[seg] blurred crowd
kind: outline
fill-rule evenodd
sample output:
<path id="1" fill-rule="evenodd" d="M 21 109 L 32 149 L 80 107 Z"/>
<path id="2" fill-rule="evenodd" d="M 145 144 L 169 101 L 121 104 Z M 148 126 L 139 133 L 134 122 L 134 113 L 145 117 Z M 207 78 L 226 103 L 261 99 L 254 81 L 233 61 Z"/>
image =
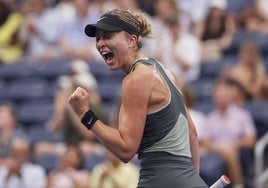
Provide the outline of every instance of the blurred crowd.
<path id="1" fill-rule="evenodd" d="M 101 120 L 115 127 L 120 97 L 120 85 L 123 74 L 109 73 L 95 47 L 95 39 L 87 37 L 84 33 L 85 26 L 89 23 L 95 23 L 104 12 L 115 8 L 142 11 L 151 24 L 152 32 L 151 37 L 142 39 L 143 49 L 148 56 L 157 59 L 172 70 L 183 86 L 185 100 L 197 128 L 200 142 L 201 167 L 200 174 L 209 186 L 223 174 L 227 174 L 231 180 L 233 188 L 254 187 L 254 160 L 253 151 L 256 143 L 268 129 L 268 119 L 264 120 L 260 126 L 253 115 L 261 116 L 268 108 L 268 8 L 268 0 L 0 0 L 0 165 L 0 188 L 34 187 L 63 188 L 130 188 L 137 185 L 139 165 L 135 158 L 128 164 L 122 163 L 98 143 L 93 134 L 85 129 L 67 103 L 67 99 L 77 86 L 83 86 L 91 95 L 91 107 Z M 4 96 L 5 87 L 12 84 L 26 83 L 33 86 L 33 80 L 42 78 L 51 85 L 55 86 L 49 99 L 47 84 L 40 95 L 47 95 L 43 102 L 38 98 L 22 101 L 20 97 L 13 100 L 10 93 Z M 37 103 L 29 115 L 35 117 L 46 111 L 37 111 L 49 103 L 54 112 L 34 126 L 23 119 L 19 109 L 30 103 Z M 19 70 L 23 65 L 25 69 L 36 67 L 38 75 L 31 76 L 21 71 L 14 71 L 18 76 L 5 71 L 10 69 Z M 265 104 L 263 109 L 253 110 L 249 107 L 258 103 Z M 31 90 L 24 86 L 23 91 L 33 94 Z M 49 67 L 50 75 L 41 68 Z M 40 91 L 40 83 L 36 88 Z M 65 69 L 69 71 L 56 72 Z M 107 99 L 113 100 L 108 104 Z M 57 75 L 51 76 L 51 72 Z"/>

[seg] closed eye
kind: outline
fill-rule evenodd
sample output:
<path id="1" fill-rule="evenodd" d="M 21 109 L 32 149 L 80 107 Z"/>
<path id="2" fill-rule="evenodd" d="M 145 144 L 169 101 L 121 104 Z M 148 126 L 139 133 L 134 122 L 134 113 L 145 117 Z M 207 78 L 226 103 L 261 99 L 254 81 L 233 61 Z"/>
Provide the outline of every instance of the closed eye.
<path id="1" fill-rule="evenodd" d="M 96 33 L 96 41 L 99 41 L 101 38 L 105 40 L 112 38 L 114 36 L 115 32 L 104 31 L 102 30 L 97 30 Z"/>

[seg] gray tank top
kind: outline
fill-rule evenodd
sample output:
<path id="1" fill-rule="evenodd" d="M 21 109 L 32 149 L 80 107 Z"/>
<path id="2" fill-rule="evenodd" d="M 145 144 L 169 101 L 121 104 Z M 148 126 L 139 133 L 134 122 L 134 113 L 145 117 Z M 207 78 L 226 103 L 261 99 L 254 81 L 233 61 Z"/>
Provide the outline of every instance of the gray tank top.
<path id="1" fill-rule="evenodd" d="M 131 66 L 130 71 L 134 71 L 136 65 L 140 63 L 150 66 L 153 66 L 161 75 L 168 86 L 171 95 L 169 102 L 165 105 L 156 111 L 150 112 L 147 115 L 145 127 L 141 143 L 138 152 L 139 159 L 142 161 L 144 154 L 144 160 L 146 154 L 154 154 L 154 156 L 158 154 L 162 155 L 163 153 L 170 154 L 176 156 L 182 156 L 191 157 L 189 138 L 188 126 L 188 122 L 182 94 L 169 78 L 161 66 L 156 60 L 152 59 L 139 59 Z"/>

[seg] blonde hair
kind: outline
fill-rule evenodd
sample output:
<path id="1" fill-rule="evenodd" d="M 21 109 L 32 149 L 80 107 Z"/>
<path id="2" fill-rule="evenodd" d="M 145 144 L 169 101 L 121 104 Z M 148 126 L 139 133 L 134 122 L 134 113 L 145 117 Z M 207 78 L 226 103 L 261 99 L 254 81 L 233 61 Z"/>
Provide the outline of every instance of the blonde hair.
<path id="1" fill-rule="evenodd" d="M 264 73 L 265 71 L 264 64 L 263 66 L 261 55 L 260 49 L 258 47 L 254 42 L 250 41 L 247 41 L 243 43 L 240 47 L 240 52 L 244 51 L 252 53 L 256 55 L 255 64 L 256 71 L 259 71 Z"/>
<path id="2" fill-rule="evenodd" d="M 114 9 L 106 13 L 117 16 L 119 19 L 130 24 L 136 28 L 139 32 L 139 35 L 142 37 L 149 37 L 151 33 L 152 32 L 150 23 L 149 23 L 145 17 L 142 12 L 127 10 Z M 140 49 L 142 45 L 141 42 L 138 42 L 138 46 Z"/>

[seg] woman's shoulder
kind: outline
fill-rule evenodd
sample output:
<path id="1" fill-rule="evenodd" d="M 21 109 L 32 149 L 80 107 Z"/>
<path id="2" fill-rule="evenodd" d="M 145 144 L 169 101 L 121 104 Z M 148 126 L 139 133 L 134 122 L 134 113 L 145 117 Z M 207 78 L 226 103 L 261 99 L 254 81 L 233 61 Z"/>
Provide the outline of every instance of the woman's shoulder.
<path id="1" fill-rule="evenodd" d="M 132 92 L 141 92 L 144 94 L 146 94 L 148 90 L 149 92 L 155 86 L 156 80 L 157 80 L 159 76 L 156 71 L 152 66 L 148 66 L 142 63 L 140 63 L 135 66 L 135 70 L 129 73 L 124 79 L 122 83 L 122 88 L 123 92 L 127 91 Z"/>

